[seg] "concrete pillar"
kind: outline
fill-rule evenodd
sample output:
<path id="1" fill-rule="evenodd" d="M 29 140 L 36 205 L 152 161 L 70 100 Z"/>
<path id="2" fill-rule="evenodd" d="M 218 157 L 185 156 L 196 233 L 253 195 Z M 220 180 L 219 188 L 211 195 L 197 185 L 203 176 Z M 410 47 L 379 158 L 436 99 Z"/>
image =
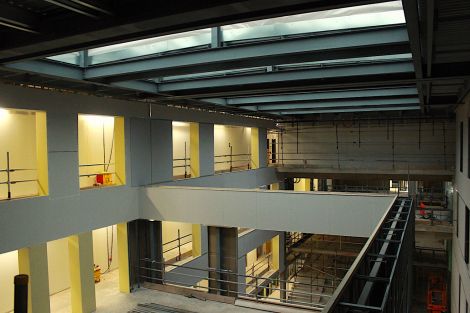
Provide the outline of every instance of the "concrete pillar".
<path id="1" fill-rule="evenodd" d="M 280 232 L 278 236 L 278 249 L 279 253 L 278 257 L 279 263 L 279 277 L 281 281 L 279 285 L 280 289 L 282 289 L 280 293 L 280 297 L 281 301 L 283 301 L 287 300 L 287 292 L 285 291 L 287 288 L 286 280 L 288 279 L 288 275 L 286 265 L 286 252 L 285 243 L 286 233 L 284 232 Z"/>
<path id="2" fill-rule="evenodd" d="M 90 313 L 96 311 L 96 304 L 94 278 L 93 245 L 92 232 L 81 233 L 83 234 L 74 235 L 69 237 L 69 252 L 70 272 L 72 313 Z"/>
<path id="3" fill-rule="evenodd" d="M 246 255 L 244 255 L 239 258 L 238 259 L 238 273 L 241 275 L 245 275 L 246 273 Z M 246 277 L 244 276 L 238 276 L 238 285 L 237 287 L 240 294 L 246 293 Z"/>
<path id="4" fill-rule="evenodd" d="M 209 267 L 218 270 L 218 272 L 210 272 L 209 276 L 211 279 L 209 282 L 209 292 L 227 296 L 236 297 L 236 293 L 238 289 L 236 282 L 237 282 L 238 264 L 237 254 L 238 236 L 238 229 L 236 228 L 216 227 L 208 226 L 209 243 L 208 247 Z"/>
<path id="5" fill-rule="evenodd" d="M 214 174 L 214 125 L 205 123 L 190 123 L 190 159 L 191 177 L 209 176 Z"/>
<path id="6" fill-rule="evenodd" d="M 121 223 L 117 225 L 117 237 L 118 253 L 119 275 L 119 288 L 120 292 L 125 293 L 130 293 L 130 278 L 129 263 L 128 234 L 127 223 Z"/>
<path id="7" fill-rule="evenodd" d="M 78 115 L 75 113 L 62 112 L 58 113 L 52 111 L 47 113 L 47 136 L 49 175 L 49 194 L 52 198 L 68 196 L 78 195 L 80 191 L 79 185 L 78 152 Z"/>
<path id="8" fill-rule="evenodd" d="M 151 145 L 152 183 L 157 183 L 171 181 L 173 180 L 173 152 L 172 121 L 168 120 L 151 120 Z"/>
<path id="9" fill-rule="evenodd" d="M 43 243 L 35 246 L 23 248 L 18 250 L 18 257 L 19 273 L 29 275 L 28 296 L 28 313 L 36 312 L 45 313 L 50 312 L 49 291 L 48 269 L 47 252 L 47 244 Z"/>
<path id="10" fill-rule="evenodd" d="M 130 142 L 131 140 L 130 149 L 131 171 L 131 185 L 136 186 L 149 185 L 152 181 L 152 176 L 150 170 L 152 166 L 151 154 L 150 119 L 135 118 L 130 119 Z"/>
<path id="11" fill-rule="evenodd" d="M 267 134 L 267 130 L 263 128 L 251 128 L 251 168 L 254 169 L 262 168 L 267 166 L 267 140 L 266 142 Z"/>

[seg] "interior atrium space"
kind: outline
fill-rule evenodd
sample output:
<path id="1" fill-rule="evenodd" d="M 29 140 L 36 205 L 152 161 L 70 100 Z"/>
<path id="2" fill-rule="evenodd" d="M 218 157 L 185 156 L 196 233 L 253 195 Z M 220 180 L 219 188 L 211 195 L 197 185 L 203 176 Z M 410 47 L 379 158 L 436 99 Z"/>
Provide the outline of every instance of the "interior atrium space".
<path id="1" fill-rule="evenodd" d="M 197 1 L 53 0 L 0 0 L 0 313 L 248 313 L 265 312 L 288 313 L 470 313 L 470 3 L 466 0 L 301 0 L 277 1 L 255 0 Z"/>

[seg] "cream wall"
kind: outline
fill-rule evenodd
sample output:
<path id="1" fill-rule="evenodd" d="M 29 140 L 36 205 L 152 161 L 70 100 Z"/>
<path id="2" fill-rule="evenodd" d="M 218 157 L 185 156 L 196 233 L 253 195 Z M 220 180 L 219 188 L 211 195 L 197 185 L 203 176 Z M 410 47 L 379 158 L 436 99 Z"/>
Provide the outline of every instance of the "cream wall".
<path id="1" fill-rule="evenodd" d="M 233 154 L 246 154 L 250 153 L 251 145 L 251 128 L 245 127 L 222 125 L 214 125 L 214 152 L 215 156 L 220 155 L 226 155 L 230 154 L 229 142 L 233 148 Z M 249 156 L 233 157 L 233 167 L 248 164 L 250 161 L 234 162 L 240 158 L 245 159 L 249 159 Z M 215 171 L 228 170 L 230 166 L 229 163 L 223 163 L 219 164 L 215 164 Z M 228 161 L 229 157 L 224 158 L 216 158 L 216 161 Z"/>
<path id="2" fill-rule="evenodd" d="M 0 300 L 0 311 L 1 313 L 12 311 L 13 307 L 14 292 L 13 277 L 18 274 L 18 255 L 17 251 L 14 251 L 3 254 L 0 254 L 0 289 L 1 293 Z"/>
<path id="3" fill-rule="evenodd" d="M 167 243 L 178 238 L 178 228 L 180 231 L 180 235 L 181 237 L 192 233 L 192 224 L 186 223 L 173 222 L 169 222 L 163 221 L 162 224 L 162 242 Z M 173 243 L 165 245 L 162 250 L 166 250 L 177 247 L 177 242 L 173 242 Z M 168 255 L 171 258 L 177 255 L 177 248 L 165 254 L 166 259 Z M 185 251 L 191 250 L 192 246 L 191 244 L 187 244 L 182 248 L 182 252 Z M 187 242 L 193 238 L 183 238 L 182 243 Z"/>
<path id="4" fill-rule="evenodd" d="M 454 187 L 454 233 L 452 247 L 452 255 L 451 304 L 451 312 L 464 313 L 467 300 L 470 305 L 470 265 L 466 264 L 464 259 L 465 243 L 465 207 L 470 208 L 470 178 L 468 178 L 469 169 L 468 166 L 468 159 L 470 156 L 468 148 L 469 143 L 468 132 L 470 113 L 470 96 L 468 96 L 464 105 L 460 105 L 456 111 L 456 149 Z M 463 122 L 464 129 L 463 134 L 463 172 L 460 172 L 460 150 L 460 122 Z M 459 297 L 460 299 L 460 311 L 459 308 Z M 459 276 L 460 278 L 460 289 L 459 286 Z"/>
<path id="5" fill-rule="evenodd" d="M 0 109 L 0 169 L 6 169 L 7 163 L 6 152 L 10 152 L 10 168 L 22 168 L 33 169 L 37 168 L 36 147 L 36 115 L 34 111 L 28 111 Z M 38 195 L 38 186 L 36 182 L 26 182 L 28 183 L 15 184 L 11 185 L 12 197 L 17 197 L 34 195 Z M 20 172 L 15 172 L 11 173 L 11 180 L 23 180 L 36 179 L 38 174 L 34 171 L 24 171 Z M 0 184 L 0 199 L 7 199 L 7 185 Z M 0 182 L 7 181 L 7 174 L 0 171 Z"/>
<path id="6" fill-rule="evenodd" d="M 95 230 L 92 232 L 93 236 L 93 250 L 94 264 L 99 265 L 101 269 L 101 272 L 105 272 L 107 269 L 107 258 L 108 260 L 107 245 L 108 245 L 110 249 L 110 257 L 111 255 L 111 246 L 112 248 L 112 261 L 110 265 L 110 271 L 114 270 L 118 268 L 118 261 L 117 254 L 118 256 L 117 233 L 117 229 L 116 225 L 111 226 Z M 107 236 L 108 238 L 108 243 L 107 240 Z"/>
<path id="7" fill-rule="evenodd" d="M 181 122 L 173 122 L 173 159 L 184 159 L 185 155 L 184 143 L 186 142 L 186 157 L 189 158 L 190 156 L 190 124 Z M 185 172 L 183 167 L 173 168 L 173 176 L 183 176 Z M 184 165 L 184 161 L 174 161 L 172 165 L 177 166 Z M 190 174 L 190 170 L 188 165 L 187 169 L 187 173 Z M 189 159 L 187 163 L 189 166 Z"/>
<path id="8" fill-rule="evenodd" d="M 94 164 L 113 163 L 108 167 L 106 168 L 108 172 L 115 172 L 115 168 L 114 121 L 114 117 L 110 116 L 86 115 L 79 114 L 78 117 L 78 127 L 79 163 L 80 165 L 89 164 Z M 104 165 L 99 166 L 81 167 L 80 170 L 80 174 L 87 174 L 103 172 L 105 169 Z M 95 176 L 88 177 L 80 177 L 80 188 L 93 186 L 96 180 Z"/>
<path id="9" fill-rule="evenodd" d="M 48 263 L 49 291 L 51 295 L 70 288 L 68 242 L 68 238 L 61 238 L 47 243 Z M 13 280 L 14 276 L 18 274 L 18 255 L 17 251 L 0 254 L 0 313 L 9 312 L 13 310 L 14 287 Z M 107 269 L 106 228 L 102 228 L 93 231 L 93 251 L 94 263 L 100 265 L 103 273 Z M 109 237 L 111 240 L 111 228 L 114 228 L 113 257 L 113 261 L 111 265 L 111 270 L 118 269 L 117 250 L 117 240 L 116 225 L 109 227 Z"/>

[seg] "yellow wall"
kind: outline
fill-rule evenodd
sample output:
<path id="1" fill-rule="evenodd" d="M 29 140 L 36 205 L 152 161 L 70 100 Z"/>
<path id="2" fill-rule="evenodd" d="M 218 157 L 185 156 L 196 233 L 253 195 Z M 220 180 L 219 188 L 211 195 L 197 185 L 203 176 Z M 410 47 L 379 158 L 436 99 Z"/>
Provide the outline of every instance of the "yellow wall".
<path id="1" fill-rule="evenodd" d="M 185 156 L 185 141 L 186 143 L 186 157 L 189 158 L 191 149 L 190 141 L 190 124 L 182 122 L 173 122 L 173 159 L 183 159 Z M 173 168 L 173 176 L 183 176 L 185 172 L 183 167 Z M 173 165 L 184 165 L 184 161 L 175 161 Z M 187 174 L 191 173 L 189 167 L 187 167 Z M 187 161 L 188 166 L 190 161 Z"/>
<path id="2" fill-rule="evenodd" d="M 0 169 L 6 169 L 7 163 L 6 153 L 10 151 L 10 168 L 33 169 L 39 169 L 39 171 L 20 171 L 11 173 L 11 180 L 35 180 L 39 178 L 45 191 L 40 194 L 47 194 L 47 156 L 46 121 L 45 112 L 39 112 L 23 110 L 14 110 L 0 109 Z M 37 182 L 11 184 L 12 198 L 19 197 L 39 195 L 39 188 Z M 0 199 L 5 199 L 7 196 L 7 186 L 2 184 L 0 187 Z M 7 181 L 7 175 L 3 171 L 0 175 L 0 181 Z"/>
<path id="3" fill-rule="evenodd" d="M 299 182 L 294 184 L 294 190 L 297 191 L 310 191 L 310 179 L 306 178 L 301 178 Z M 295 179 L 296 182 L 299 179 Z"/>
<path id="4" fill-rule="evenodd" d="M 177 239 L 178 235 L 178 228 L 180 231 L 180 236 L 184 236 L 192 233 L 193 229 L 193 225 L 188 223 L 168 222 L 164 221 L 162 224 L 162 240 L 164 244 L 171 241 Z M 171 248 L 177 247 L 177 241 L 172 243 L 164 246 L 163 250 L 167 250 Z M 178 251 L 176 248 L 169 253 L 165 254 L 165 258 L 169 256 L 173 257 L 177 255 Z M 188 244 L 183 247 L 181 252 L 187 251 L 192 249 L 192 245 Z M 181 241 L 182 243 L 187 242 L 190 238 L 186 238 Z"/>
<path id="5" fill-rule="evenodd" d="M 39 195 L 49 195 L 48 178 L 48 159 L 47 136 L 47 121 L 45 112 L 36 112 L 36 147 L 37 163 L 37 167 L 38 189 Z"/>
<path id="6" fill-rule="evenodd" d="M 229 141 L 233 147 L 233 154 L 249 154 L 251 147 L 251 129 L 247 127 L 243 127 L 223 125 L 214 125 L 214 155 L 226 155 L 230 154 Z M 230 166 L 228 162 L 221 164 L 215 164 L 215 171 L 228 170 Z M 251 161 L 245 161 L 241 162 L 234 162 L 233 166 L 243 165 L 245 170 L 249 162 Z M 241 157 L 234 157 L 234 161 L 241 158 L 246 159 L 250 158 L 246 156 Z M 228 156 L 227 158 L 216 158 L 216 161 L 229 160 Z"/>
<path id="7" fill-rule="evenodd" d="M 19 273 L 18 266 L 18 251 L 12 251 L 4 254 L 0 254 L 0 288 L 1 292 L 0 301 L 0 312 L 3 313 L 13 310 L 14 289 L 13 280 L 14 276 Z"/>
<path id="8" fill-rule="evenodd" d="M 125 184 L 125 153 L 124 130 L 124 117 L 119 117 L 105 116 L 87 115 L 79 114 L 78 118 L 79 156 L 79 165 L 111 163 L 109 166 L 97 165 L 94 166 L 80 167 L 80 174 L 92 174 L 104 172 L 113 172 L 113 183 L 117 185 Z M 96 180 L 95 176 L 80 177 L 80 188 L 92 187 Z"/>

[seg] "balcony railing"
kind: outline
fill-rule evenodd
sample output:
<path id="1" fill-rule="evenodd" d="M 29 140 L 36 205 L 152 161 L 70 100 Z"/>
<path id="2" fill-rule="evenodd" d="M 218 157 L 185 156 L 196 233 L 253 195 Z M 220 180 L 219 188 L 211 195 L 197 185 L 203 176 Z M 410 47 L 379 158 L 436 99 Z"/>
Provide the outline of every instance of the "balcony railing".
<path id="1" fill-rule="evenodd" d="M 185 256 L 188 253 L 192 251 L 192 249 L 186 249 L 188 245 L 192 245 L 192 234 L 189 234 L 181 236 L 180 228 L 177 232 L 177 238 L 162 244 L 163 250 L 163 256 L 165 261 L 166 259 L 169 263 L 181 261 Z M 182 252 L 184 249 L 188 250 Z"/>
<path id="2" fill-rule="evenodd" d="M 36 183 L 39 189 L 41 189 L 44 194 L 45 192 L 38 179 L 36 173 L 35 178 L 26 179 L 20 178 L 15 178 L 16 173 L 26 173 L 26 176 L 30 176 L 32 173 L 37 172 L 37 169 L 31 168 L 15 168 L 11 167 L 10 152 L 6 152 L 6 168 L 0 168 L 0 174 L 6 175 L 6 178 L 0 180 L 0 185 L 7 185 L 6 191 L 5 198 L 0 194 L 0 199 L 3 198 L 8 200 L 21 197 L 21 195 L 15 194 L 12 190 L 12 186 L 19 184 Z"/>

